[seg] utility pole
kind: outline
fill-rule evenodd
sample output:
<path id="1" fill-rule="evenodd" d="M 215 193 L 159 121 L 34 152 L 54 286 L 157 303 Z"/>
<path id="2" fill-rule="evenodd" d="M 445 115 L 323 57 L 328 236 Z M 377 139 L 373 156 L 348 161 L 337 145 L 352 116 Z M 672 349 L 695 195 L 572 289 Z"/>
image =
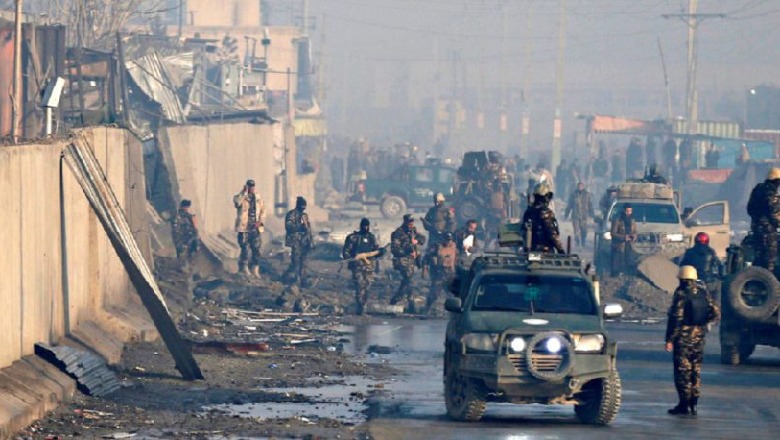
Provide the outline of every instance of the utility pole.
<path id="1" fill-rule="evenodd" d="M 530 133 L 530 110 L 528 102 L 528 98 L 530 85 L 531 65 L 531 54 L 533 38 L 533 33 L 532 28 L 533 22 L 532 17 L 533 1 L 531 1 L 526 11 L 526 24 L 525 28 L 527 37 L 524 56 L 523 88 L 522 93 L 522 104 L 523 102 L 521 129 L 520 146 L 519 154 L 521 158 L 527 158 L 527 147 L 528 137 Z"/>
<path id="2" fill-rule="evenodd" d="M 23 0 L 16 0 L 15 19 L 14 48 L 13 75 L 12 124 L 12 137 L 15 144 L 18 142 L 21 132 L 22 76 L 22 68 L 21 64 L 22 56 L 22 20 Z"/>
<path id="3" fill-rule="evenodd" d="M 660 37 L 658 37 L 657 40 L 658 47 L 662 65 L 665 86 L 666 98 L 667 109 L 669 121 L 673 118 L 673 114 L 671 100 L 671 92 L 669 80 L 663 50 L 661 44 Z"/>
<path id="4" fill-rule="evenodd" d="M 689 0 L 688 13 L 670 14 L 664 14 L 662 18 L 679 18 L 688 26 L 687 49 L 687 75 L 686 98 L 686 108 L 687 128 L 688 134 L 697 134 L 698 130 L 698 102 L 697 79 L 697 35 L 698 25 L 707 18 L 725 18 L 726 14 L 718 13 L 701 14 L 697 12 L 698 0 Z"/>
<path id="5" fill-rule="evenodd" d="M 550 169 L 553 173 L 560 162 L 561 156 L 562 107 L 564 84 L 564 62 L 566 38 L 567 12 L 567 4 L 566 0 L 559 0 L 559 25 L 558 46 L 556 68 L 556 89 L 552 147 L 552 156 L 550 164 Z"/>

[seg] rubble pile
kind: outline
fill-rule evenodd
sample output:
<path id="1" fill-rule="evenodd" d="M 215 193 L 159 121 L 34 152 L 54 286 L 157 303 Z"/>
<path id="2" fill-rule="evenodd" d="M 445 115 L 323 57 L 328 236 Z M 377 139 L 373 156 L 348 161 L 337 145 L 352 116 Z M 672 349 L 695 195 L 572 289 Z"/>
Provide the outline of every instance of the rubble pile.
<path id="1" fill-rule="evenodd" d="M 621 304 L 624 310 L 624 319 L 664 319 L 671 302 L 671 296 L 667 292 L 656 287 L 644 279 L 639 277 L 622 274 L 612 278 L 608 277 L 600 281 L 600 290 L 602 303 L 613 302 Z"/>

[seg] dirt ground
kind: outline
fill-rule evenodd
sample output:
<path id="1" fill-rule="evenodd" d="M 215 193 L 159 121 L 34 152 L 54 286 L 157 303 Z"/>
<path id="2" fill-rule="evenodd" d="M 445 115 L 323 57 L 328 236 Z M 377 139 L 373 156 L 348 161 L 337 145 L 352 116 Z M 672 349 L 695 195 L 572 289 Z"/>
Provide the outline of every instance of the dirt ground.
<path id="1" fill-rule="evenodd" d="M 263 261 L 263 275 L 260 280 L 223 272 L 211 262 L 201 259 L 184 268 L 175 259 L 157 258 L 155 273 L 183 336 L 192 342 L 194 355 L 206 379 L 190 383 L 181 379 L 163 342 L 129 345 L 125 350 L 121 363 L 115 369 L 123 387 L 108 397 L 98 398 L 81 395 L 17 435 L 19 439 L 95 438 L 167 438 L 208 439 L 233 438 L 327 438 L 358 439 L 371 438 L 361 425 L 366 400 L 400 372 L 385 364 L 363 364 L 342 349 L 350 342 L 349 325 L 383 321 L 383 316 L 354 317 L 351 278 L 348 270 L 339 273 L 338 248 L 325 245 L 318 248 L 309 263 L 311 286 L 302 289 L 285 285 L 282 278 L 287 261 L 283 252 Z M 602 302 L 621 302 L 629 318 L 663 317 L 669 299 L 667 294 L 632 276 L 601 281 Z M 372 301 L 385 304 L 399 283 L 392 270 L 380 271 L 371 293 Z M 357 413 L 335 418 L 322 416 L 325 405 L 333 405 L 332 395 L 317 395 L 316 390 L 335 389 L 345 392 L 344 411 Z M 298 415 L 274 415 L 273 408 L 297 405 Z M 427 291 L 427 279 L 414 281 L 420 303 Z M 253 404 L 259 404 L 266 417 L 251 417 Z M 435 316 L 444 316 L 441 297 Z"/>

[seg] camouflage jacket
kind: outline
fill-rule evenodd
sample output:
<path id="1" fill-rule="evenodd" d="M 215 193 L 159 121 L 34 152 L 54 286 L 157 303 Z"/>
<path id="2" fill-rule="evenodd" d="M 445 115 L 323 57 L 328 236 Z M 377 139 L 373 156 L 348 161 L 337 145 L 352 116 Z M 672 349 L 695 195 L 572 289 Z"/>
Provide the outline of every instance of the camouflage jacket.
<path id="1" fill-rule="evenodd" d="M 435 232 L 440 234 L 447 232 L 455 233 L 456 223 L 451 210 L 444 206 L 438 206 L 438 205 L 430 208 L 425 215 L 423 225 L 426 231 L 430 233 Z"/>
<path id="2" fill-rule="evenodd" d="M 591 202 L 591 198 L 589 192 L 584 190 L 583 191 L 575 190 L 569 198 L 565 213 L 565 219 L 570 217 L 574 220 L 585 220 L 594 217 L 594 210 Z"/>
<path id="3" fill-rule="evenodd" d="M 751 192 L 747 206 L 747 210 L 754 224 L 767 223 L 774 228 L 780 227 L 780 196 L 778 193 L 778 186 L 770 181 L 766 181 L 757 184 Z"/>
<path id="4" fill-rule="evenodd" d="M 359 231 L 355 231 L 347 236 L 342 251 L 342 258 L 345 260 L 355 258 L 355 256 L 362 253 L 371 252 L 379 250 L 376 238 L 374 234 L 370 232 L 363 233 Z M 355 270 L 374 270 L 376 257 L 349 261 L 349 268 Z"/>
<path id="5" fill-rule="evenodd" d="M 404 226 L 401 226 L 394 231 L 391 235 L 391 250 L 392 256 L 396 259 L 410 259 L 414 260 L 419 254 L 418 247 L 425 244 L 425 237 L 417 232 L 416 228 L 408 229 Z M 412 244 L 412 238 L 417 239 L 417 244 Z"/>
<path id="6" fill-rule="evenodd" d="M 718 307 L 707 290 L 697 285 L 689 287 L 679 287 L 675 290 L 669 311 L 666 332 L 666 342 L 677 342 L 681 339 L 689 340 L 702 338 L 704 336 L 705 328 L 704 326 L 685 325 L 686 315 L 686 304 L 693 295 L 703 295 L 708 303 L 707 320 L 708 324 L 718 320 L 720 317 L 720 311 Z"/>
<path id="7" fill-rule="evenodd" d="M 629 235 L 637 235 L 637 227 L 636 222 L 632 217 L 628 218 L 624 215 L 620 213 L 613 221 L 611 227 L 611 240 L 613 248 L 625 248 L 625 244 Z"/>
<path id="8" fill-rule="evenodd" d="M 298 246 L 302 246 L 309 247 L 313 244 L 311 226 L 309 220 L 308 214 L 302 211 L 295 209 L 288 211 L 285 217 L 285 227 L 286 233 L 285 242 L 285 246 L 289 247 Z"/>
<path id="9" fill-rule="evenodd" d="M 710 282 L 719 278 L 723 268 L 723 264 L 718 257 L 714 249 L 707 245 L 697 243 L 692 247 L 687 249 L 679 265 L 681 266 L 690 265 L 696 268 L 699 278 L 706 282 Z"/>
<path id="10" fill-rule="evenodd" d="M 564 249 L 560 240 L 560 234 L 558 224 L 553 211 L 545 204 L 539 203 L 535 203 L 527 209 L 523 215 L 522 224 L 525 225 L 531 223 L 532 251 L 550 252 L 555 250 L 559 253 L 565 253 Z"/>
<path id="11" fill-rule="evenodd" d="M 172 232 L 173 239 L 175 243 L 185 242 L 197 237 L 198 233 L 194 223 L 194 219 L 195 215 L 183 209 L 179 208 L 171 220 Z"/>

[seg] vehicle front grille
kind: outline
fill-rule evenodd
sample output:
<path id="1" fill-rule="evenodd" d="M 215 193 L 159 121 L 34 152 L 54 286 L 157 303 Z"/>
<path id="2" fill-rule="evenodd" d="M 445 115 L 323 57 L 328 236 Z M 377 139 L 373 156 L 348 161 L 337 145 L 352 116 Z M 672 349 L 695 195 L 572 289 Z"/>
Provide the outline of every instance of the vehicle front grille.
<path id="1" fill-rule="evenodd" d="M 512 364 L 519 374 L 526 374 L 527 368 L 526 359 L 524 355 L 520 354 L 509 354 L 508 357 L 511 364 Z"/>
<path id="2" fill-rule="evenodd" d="M 531 362 L 536 371 L 543 372 L 556 372 L 563 360 L 562 354 L 556 354 L 540 353 L 534 352 L 532 356 Z"/>

